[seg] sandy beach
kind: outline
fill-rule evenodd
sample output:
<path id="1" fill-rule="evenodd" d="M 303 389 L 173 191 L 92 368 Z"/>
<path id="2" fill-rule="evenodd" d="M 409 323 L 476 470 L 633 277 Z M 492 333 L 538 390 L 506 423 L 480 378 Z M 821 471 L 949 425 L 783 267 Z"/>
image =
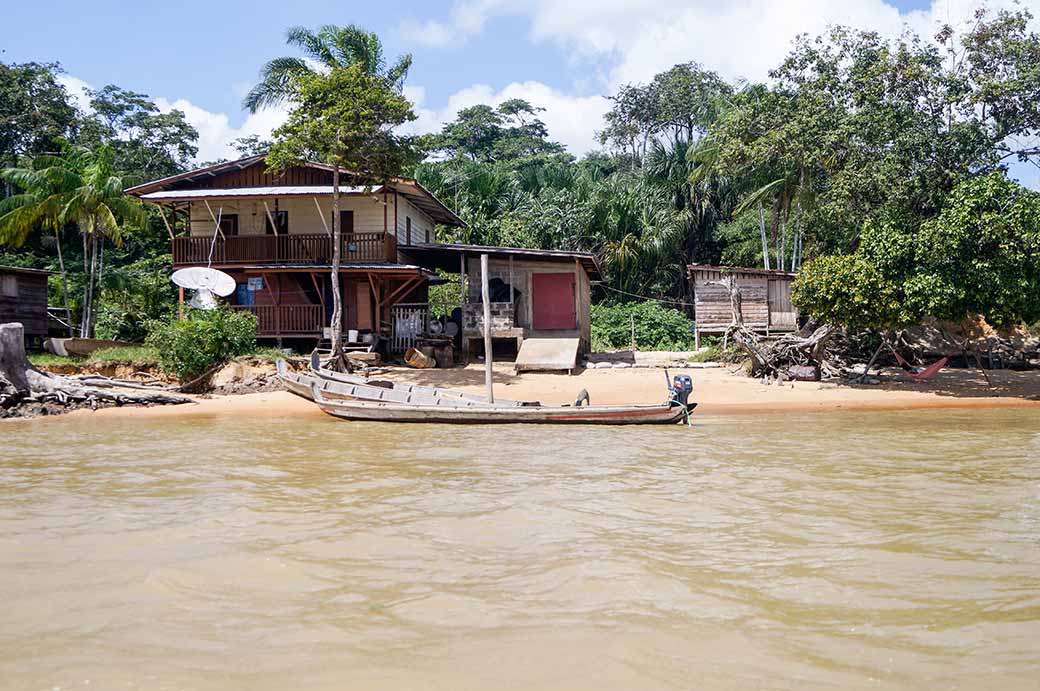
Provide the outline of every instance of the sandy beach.
<path id="1" fill-rule="evenodd" d="M 1040 372 L 990 371 L 991 387 L 977 370 L 946 369 L 930 382 L 916 382 L 902 376 L 898 369 L 883 370 L 880 385 L 852 386 L 826 382 L 790 382 L 770 385 L 738 375 L 724 368 L 682 370 L 692 375 L 698 415 L 746 414 L 754 413 L 858 411 L 945 408 L 1040 407 Z M 616 369 L 589 369 L 575 375 L 540 373 L 513 374 L 510 363 L 495 363 L 495 391 L 500 397 L 558 404 L 573 402 L 583 388 L 589 392 L 593 404 L 660 402 L 665 394 L 665 370 L 650 368 Z M 83 410 L 70 413 L 75 416 L 84 415 L 138 417 L 242 415 L 256 416 L 322 416 L 321 412 L 309 402 L 284 391 L 238 395 L 198 397 L 193 405 L 108 408 L 96 411 Z M 480 364 L 463 368 L 422 370 L 392 367 L 380 377 L 418 384 L 452 388 L 464 392 L 483 393 L 484 371 Z"/>

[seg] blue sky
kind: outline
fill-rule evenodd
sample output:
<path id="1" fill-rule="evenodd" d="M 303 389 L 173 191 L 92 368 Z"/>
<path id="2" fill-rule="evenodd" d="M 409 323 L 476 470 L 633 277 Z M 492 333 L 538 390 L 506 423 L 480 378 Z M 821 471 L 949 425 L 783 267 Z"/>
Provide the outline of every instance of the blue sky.
<path id="1" fill-rule="evenodd" d="M 240 107 L 241 97 L 267 59 L 291 52 L 283 42 L 287 26 L 356 23 L 379 33 L 389 56 L 411 51 L 415 63 L 408 80 L 408 94 L 416 103 L 420 130 L 434 130 L 463 106 L 520 96 L 542 107 L 551 134 L 579 154 L 592 148 L 607 102 L 603 96 L 625 82 L 643 81 L 678 62 L 695 60 L 729 78 L 761 79 L 783 57 L 797 32 L 817 33 L 838 22 L 896 35 L 906 28 L 931 36 L 942 21 L 958 22 L 970 16 L 978 0 L 736 0 L 721 3 L 714 0 L 464 0 L 395 3 L 345 2 L 192 0 L 176 3 L 35 1 L 5 7 L 6 25 L 23 29 L 0 34 L 0 59 L 7 61 L 59 61 L 66 70 L 65 84 L 76 94 L 84 83 L 97 88 L 109 83 L 149 94 L 164 108 L 181 107 L 201 133 L 199 158 L 205 160 L 228 154 L 227 143 L 238 135 L 269 132 L 285 114 L 276 110 L 250 117 Z"/>

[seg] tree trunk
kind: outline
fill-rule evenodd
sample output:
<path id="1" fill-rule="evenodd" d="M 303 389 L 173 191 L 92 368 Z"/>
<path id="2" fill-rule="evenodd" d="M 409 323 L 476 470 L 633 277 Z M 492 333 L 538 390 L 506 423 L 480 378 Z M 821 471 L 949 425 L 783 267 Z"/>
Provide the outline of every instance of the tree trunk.
<path id="1" fill-rule="evenodd" d="M 67 274 L 64 263 L 60 235 L 60 231 L 56 229 L 55 231 L 56 249 L 61 273 L 63 297 L 64 308 L 66 313 L 66 318 L 68 321 L 68 334 L 70 338 L 74 336 L 74 332 L 72 324 L 72 317 L 69 302 Z"/>
<path id="2" fill-rule="evenodd" d="M 758 203 L 758 210 L 760 234 L 763 256 L 764 270 L 770 270 L 770 265 L 769 248 L 767 238 L 765 220 L 763 206 L 760 199 Z"/>
<path id="3" fill-rule="evenodd" d="M 0 418 L 5 411 L 25 403 L 42 403 L 57 402 L 63 404 L 74 402 L 93 404 L 104 401 L 117 403 L 172 404 L 189 403 L 192 399 L 164 392 L 143 392 L 139 390 L 124 390 L 86 386 L 66 377 L 45 373 L 36 369 L 27 359 L 24 344 L 24 329 L 21 323 L 0 323 Z"/>
<path id="4" fill-rule="evenodd" d="M 90 338 L 92 333 L 91 326 L 91 314 L 93 303 L 94 283 L 97 263 L 96 240 L 93 233 L 87 235 L 86 244 L 87 257 L 85 258 L 86 268 L 86 283 L 84 291 L 83 311 L 81 317 L 81 323 L 80 336 L 84 338 Z"/>
<path id="5" fill-rule="evenodd" d="M 864 382 L 870 370 L 876 361 L 881 351 L 887 342 L 887 334 L 881 334 L 881 341 L 878 347 L 867 364 L 862 375 L 856 379 L 858 382 Z"/>
<path id="6" fill-rule="evenodd" d="M 342 300 L 339 281 L 341 256 L 342 232 L 340 217 L 340 169 L 338 163 L 334 165 L 333 174 L 333 247 L 331 278 L 333 298 L 333 310 L 331 322 L 331 349 L 334 362 L 339 362 L 342 357 Z"/>
<path id="7" fill-rule="evenodd" d="M 781 272 L 785 270 L 785 260 L 787 239 L 786 226 L 786 219 L 781 217 L 780 226 L 780 245 L 778 248 L 778 268 Z"/>

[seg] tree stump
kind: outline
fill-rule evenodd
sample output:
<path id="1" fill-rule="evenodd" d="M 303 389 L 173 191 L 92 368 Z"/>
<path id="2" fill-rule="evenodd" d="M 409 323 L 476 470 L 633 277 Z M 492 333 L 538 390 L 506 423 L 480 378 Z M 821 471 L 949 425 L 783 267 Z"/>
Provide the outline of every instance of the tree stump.
<path id="1" fill-rule="evenodd" d="M 139 390 L 121 390 L 116 386 L 112 388 L 102 388 L 84 385 L 70 378 L 38 371 L 29 361 L 25 351 L 23 326 L 19 323 L 0 324 L 0 409 L 9 409 L 28 403 L 57 402 L 65 406 L 76 403 L 95 405 L 99 402 L 111 402 L 117 405 L 130 404 L 179 404 L 192 402 L 190 398 L 163 392 L 143 392 Z"/>

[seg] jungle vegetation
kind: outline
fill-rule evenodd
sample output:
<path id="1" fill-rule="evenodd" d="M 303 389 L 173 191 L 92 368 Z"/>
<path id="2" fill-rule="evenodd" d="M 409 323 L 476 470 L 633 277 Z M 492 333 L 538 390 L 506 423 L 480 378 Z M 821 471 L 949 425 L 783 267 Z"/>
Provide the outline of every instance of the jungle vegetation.
<path id="1" fill-rule="evenodd" d="M 610 304 L 651 298 L 679 308 L 690 299 L 684 267 L 693 261 L 800 271 L 796 298 L 804 309 L 836 322 L 881 329 L 931 316 L 956 319 L 977 312 L 1001 322 L 1040 319 L 1040 210 L 1036 196 L 1008 175 L 1011 163 L 1040 166 L 1040 42 L 1025 11 L 980 12 L 963 32 L 946 26 L 933 38 L 908 34 L 893 40 L 851 27 L 836 27 L 819 36 L 800 36 L 763 83 L 728 82 L 704 65 L 687 62 L 606 95 L 610 110 L 596 135 L 601 149 L 577 157 L 551 138 L 539 104 L 516 99 L 465 108 L 439 130 L 421 137 L 422 161 L 399 156 L 399 164 L 456 211 L 469 227 L 438 230 L 442 241 L 595 251 L 606 273 L 595 301 Z M 0 64 L 0 168 L 6 169 L 0 212 L 0 263 L 58 269 L 56 245 L 63 246 L 72 309 L 79 317 L 89 305 L 100 336 L 140 339 L 144 322 L 172 308 L 176 298 L 168 281 L 169 239 L 158 215 L 125 209 L 97 227 L 71 212 L 26 226 L 20 207 L 47 191 L 26 177 L 71 156 L 106 164 L 107 177 L 126 184 L 193 168 L 199 136 L 180 111 L 161 112 L 148 96 L 110 85 L 92 92 L 89 110 L 80 110 L 58 82 L 59 64 Z M 299 96 L 303 87 L 317 100 L 316 75 L 376 77 L 398 95 L 412 61 L 409 55 L 387 64 L 377 37 L 356 27 L 289 30 L 289 44 L 303 55 L 268 62 L 245 104 L 250 110 Z M 266 149 L 269 143 L 253 138 L 236 142 L 243 155 Z M 300 112 L 283 139 L 311 127 Z M 91 254 L 105 248 L 103 262 L 91 279 Z M 51 304 L 62 305 L 62 287 L 55 280 Z M 99 249 L 82 239 L 96 236 Z"/>

